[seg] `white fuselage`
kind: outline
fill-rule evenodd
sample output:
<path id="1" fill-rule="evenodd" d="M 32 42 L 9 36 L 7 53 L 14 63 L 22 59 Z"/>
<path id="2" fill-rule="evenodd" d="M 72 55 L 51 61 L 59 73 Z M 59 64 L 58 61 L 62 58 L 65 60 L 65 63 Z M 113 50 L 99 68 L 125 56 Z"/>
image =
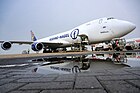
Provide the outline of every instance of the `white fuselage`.
<path id="1" fill-rule="evenodd" d="M 54 35 L 41 39 L 37 40 L 32 31 L 31 30 L 32 41 L 11 41 L 1 41 L 0 39 L 1 47 L 3 50 L 7 50 L 11 48 L 12 44 L 30 44 L 33 51 L 39 51 L 43 49 L 45 53 L 47 49 L 51 50 L 55 50 L 54 51 L 58 48 L 63 47 L 65 50 L 65 47 L 72 46 L 74 45 L 77 46 L 77 44 L 81 45 L 81 43 L 84 44 L 93 44 L 102 42 L 106 42 L 110 41 L 115 38 L 119 38 L 129 33 L 135 29 L 137 27 L 134 24 L 129 22 L 116 19 L 115 19 L 111 17 L 109 18 L 102 18 L 88 22 L 72 29 L 68 31 Z"/>
<path id="2" fill-rule="evenodd" d="M 134 30 L 136 26 L 132 23 L 125 21 L 120 20 L 112 18 L 103 18 L 95 20 L 94 20 L 86 23 L 74 28 L 74 29 L 61 33 L 51 36 L 41 39 L 40 39 L 34 42 L 42 42 L 57 43 L 61 43 L 63 44 L 59 46 L 55 46 L 57 47 L 66 46 L 77 43 L 81 41 L 80 35 L 84 35 L 88 37 L 89 44 L 98 43 L 112 40 L 114 38 L 119 38 L 129 33 Z"/>

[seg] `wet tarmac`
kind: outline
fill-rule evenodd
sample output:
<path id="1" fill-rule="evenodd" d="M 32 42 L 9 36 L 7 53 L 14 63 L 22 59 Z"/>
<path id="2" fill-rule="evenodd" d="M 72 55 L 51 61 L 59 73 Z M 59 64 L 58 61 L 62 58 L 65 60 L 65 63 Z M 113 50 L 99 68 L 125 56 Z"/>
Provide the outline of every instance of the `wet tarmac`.
<path id="1" fill-rule="evenodd" d="M 104 53 L 94 54 L 83 55 L 67 56 L 58 56 L 50 57 L 50 56 L 45 58 L 28 60 L 26 59 L 16 59 L 0 60 L 0 93 L 54 93 L 65 93 L 63 92 L 72 93 L 125 93 L 140 93 L 140 53 L 138 52 L 133 52 L 131 53 L 117 53 L 113 54 L 113 53 L 109 54 L 111 53 L 102 54 Z"/>

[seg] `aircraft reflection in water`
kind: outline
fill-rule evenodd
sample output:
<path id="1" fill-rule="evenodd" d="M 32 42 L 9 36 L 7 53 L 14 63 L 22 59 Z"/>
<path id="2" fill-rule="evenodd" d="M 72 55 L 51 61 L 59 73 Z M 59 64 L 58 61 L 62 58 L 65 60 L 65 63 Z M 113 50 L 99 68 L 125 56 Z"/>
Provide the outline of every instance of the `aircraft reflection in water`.
<path id="1" fill-rule="evenodd" d="M 36 59 L 38 60 L 37 61 L 42 61 L 42 65 L 35 69 L 35 73 L 36 72 L 44 74 L 52 74 L 56 73 L 61 74 L 75 73 L 79 73 L 83 72 L 83 73 L 87 72 L 91 72 L 96 70 L 100 70 L 115 69 L 119 69 L 124 67 L 139 66 L 140 66 L 140 54 L 139 52 L 137 53 L 126 53 L 102 54 L 86 55 L 79 56 L 73 57 L 72 56 L 66 57 L 56 58 L 52 58 Z M 36 60 L 34 60 L 32 61 L 36 61 Z"/>
<path id="2" fill-rule="evenodd" d="M 71 73 L 79 73 L 84 71 L 89 70 L 90 66 L 90 61 L 87 57 L 86 59 L 85 56 L 78 56 L 74 58 L 73 57 L 57 58 L 51 58 L 43 59 L 43 61 L 45 60 L 51 63 L 44 64 L 44 63 L 39 67 L 35 69 L 35 71 L 38 70 L 36 71 L 43 74 L 47 74 L 52 73 L 50 74 L 56 73 L 60 73 L 64 74 Z"/>

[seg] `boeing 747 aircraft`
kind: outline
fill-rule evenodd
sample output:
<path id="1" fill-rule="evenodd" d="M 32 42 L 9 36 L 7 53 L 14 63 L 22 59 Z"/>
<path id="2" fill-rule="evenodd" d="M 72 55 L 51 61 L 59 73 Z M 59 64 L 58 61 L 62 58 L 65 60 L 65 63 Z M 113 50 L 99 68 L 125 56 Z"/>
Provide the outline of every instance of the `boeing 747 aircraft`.
<path id="1" fill-rule="evenodd" d="M 40 50 L 44 49 L 44 52 L 47 49 L 52 49 L 50 50 L 54 51 L 58 48 L 65 48 L 69 46 L 76 45 L 82 42 L 83 43 L 91 44 L 103 42 L 107 42 L 113 39 L 114 38 L 119 38 L 129 33 L 135 29 L 136 27 L 133 23 L 126 21 L 116 19 L 112 17 L 108 17 L 110 18 L 102 18 L 91 21 L 74 28 L 68 31 L 54 35 L 45 38 L 39 39 L 37 39 L 34 35 L 32 31 L 32 40 L 34 41 L 0 41 L 2 49 L 7 50 L 11 48 L 12 44 L 30 44 L 32 49 L 32 50 L 36 51 L 40 51 Z"/>

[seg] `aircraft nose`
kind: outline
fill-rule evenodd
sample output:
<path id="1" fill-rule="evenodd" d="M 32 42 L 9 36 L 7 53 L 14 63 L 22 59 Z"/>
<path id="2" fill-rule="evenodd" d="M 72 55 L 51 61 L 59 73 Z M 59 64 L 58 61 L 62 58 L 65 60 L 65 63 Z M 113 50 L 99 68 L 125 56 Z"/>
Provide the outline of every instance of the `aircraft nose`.
<path id="1" fill-rule="evenodd" d="M 127 23 L 127 24 L 129 28 L 130 31 L 133 31 L 136 27 L 136 25 L 130 22 Z"/>
<path id="2" fill-rule="evenodd" d="M 125 26 L 124 27 L 125 31 L 127 31 L 129 33 L 135 29 L 136 27 L 136 25 L 130 22 L 126 22 L 125 20 L 124 24 Z"/>
<path id="3" fill-rule="evenodd" d="M 136 27 L 136 25 L 130 22 L 121 20 L 118 20 L 118 22 L 116 21 L 115 20 L 116 24 L 114 26 L 115 29 L 113 31 L 115 35 L 115 37 L 120 37 L 124 36 L 133 31 Z"/>

